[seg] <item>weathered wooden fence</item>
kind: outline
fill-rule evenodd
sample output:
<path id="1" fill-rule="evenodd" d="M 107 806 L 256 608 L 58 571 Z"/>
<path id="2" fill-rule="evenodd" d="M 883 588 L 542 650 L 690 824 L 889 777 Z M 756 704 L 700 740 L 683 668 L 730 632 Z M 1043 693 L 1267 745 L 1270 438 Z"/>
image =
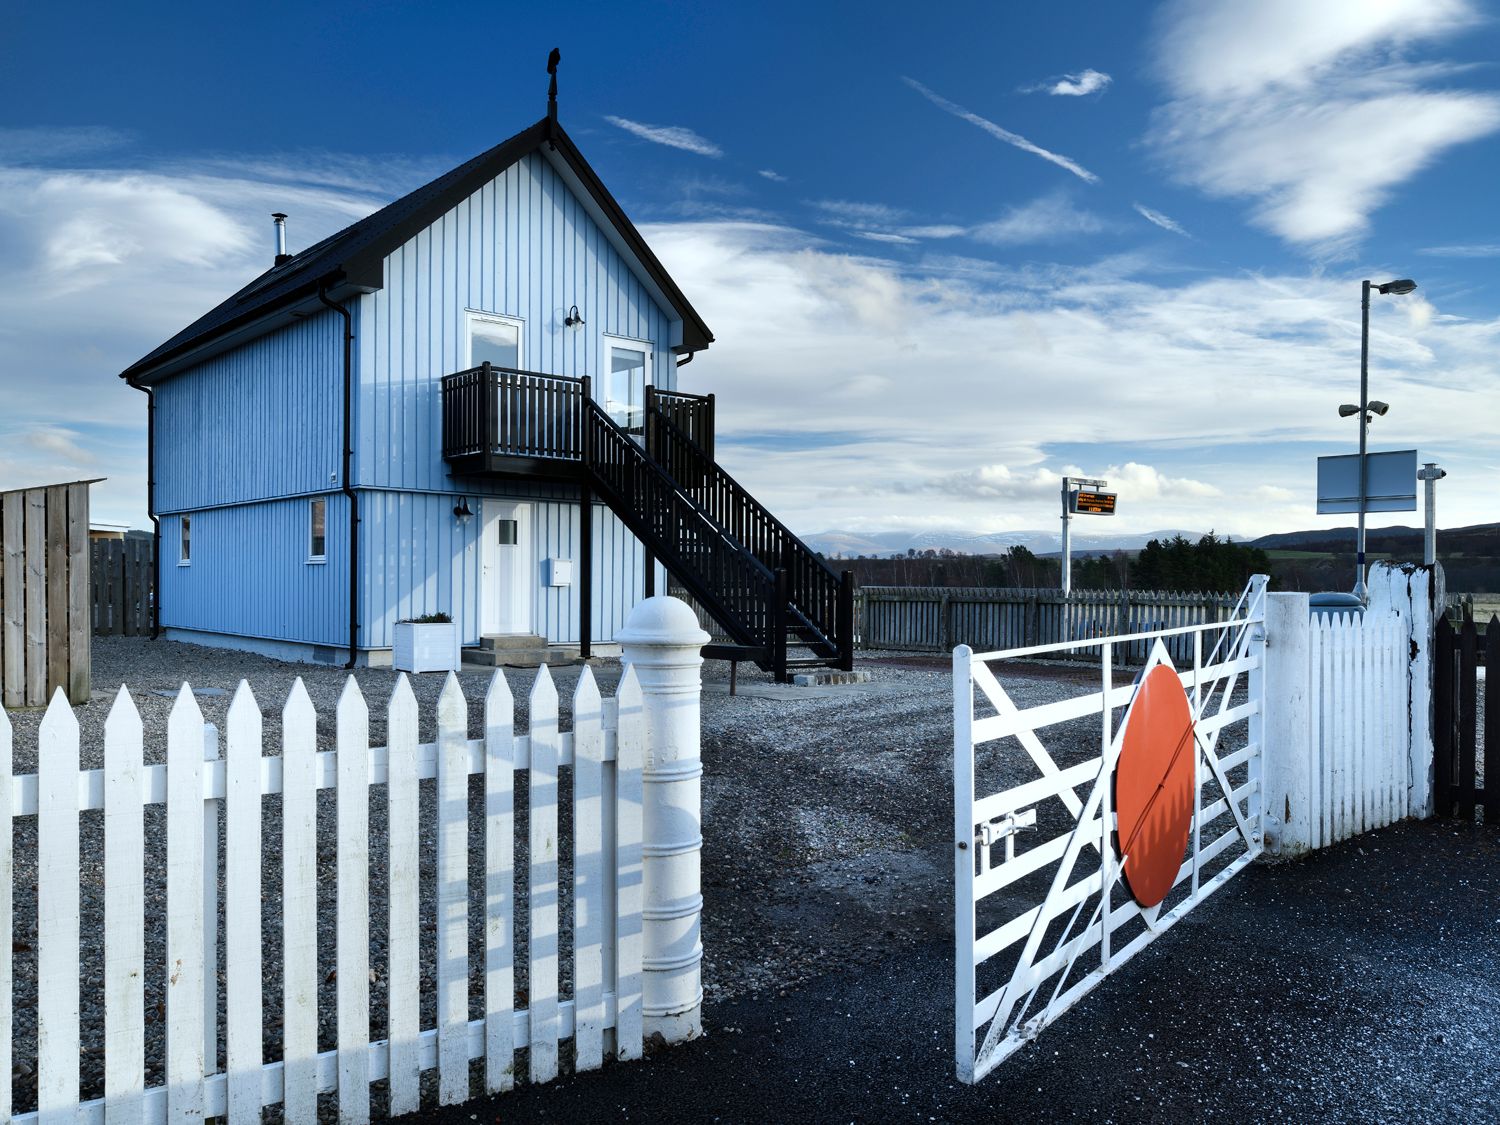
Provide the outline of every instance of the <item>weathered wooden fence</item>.
<path id="1" fill-rule="evenodd" d="M 129 538 L 122 540 L 98 540 L 91 543 L 92 605 L 92 629 L 95 634 L 137 636 L 149 633 L 155 586 L 153 543 L 150 539 Z"/>
<path id="2" fill-rule="evenodd" d="M 0 717 L 0 930 L 9 931 L 16 867 L 11 820 L 35 819 L 37 1053 L 31 1060 L 12 1058 L 13 949 L 0 931 L 0 1068 L 24 1061 L 36 1074 L 36 1108 L 16 1121 L 259 1121 L 262 1106 L 280 1103 L 286 1121 L 317 1121 L 319 1093 L 337 1090 L 340 1122 L 364 1122 L 371 1116 L 371 1083 L 388 1082 L 390 1115 L 417 1111 L 422 1072 L 436 1069 L 438 1102 L 449 1105 L 471 1097 L 470 1061 L 483 1059 L 483 1091 L 509 1089 L 523 1048 L 533 1083 L 557 1076 L 562 1041 L 571 1040 L 571 1069 L 599 1068 L 604 1058 L 639 1059 L 652 1017 L 653 965 L 683 962 L 681 942 L 697 943 L 697 910 L 671 912 L 674 947 L 653 947 L 650 864 L 660 863 L 643 784 L 649 710 L 632 667 L 608 702 L 585 669 L 573 697 L 573 731 L 559 731 L 557 691 L 543 667 L 529 695 L 529 734 L 515 736 L 512 695 L 498 671 L 485 697 L 483 738 L 468 738 L 466 700 L 451 674 L 437 703 L 435 743 L 418 745 L 418 705 L 404 675 L 386 708 L 388 747 L 369 747 L 369 708 L 352 678 L 336 706 L 336 750 L 317 751 L 318 717 L 299 679 L 281 713 L 281 754 L 262 755 L 262 711 L 243 682 L 228 709 L 224 758 L 187 684 L 170 712 L 164 765 L 143 764 L 143 723 L 128 692 L 118 694 L 106 724 L 102 769 L 80 770 L 79 724 L 61 695 L 54 698 L 41 726 L 38 775 L 13 776 L 9 721 Z M 103 917 L 81 918 L 80 863 L 80 814 L 103 810 Z M 333 932 L 337 1046 L 319 1051 L 319 950 Z M 165 866 L 165 906 L 151 899 L 150 916 L 164 916 L 165 961 L 147 962 L 143 869 Z M 319 870 L 319 790 L 332 790 L 336 840 L 336 880 Z M 80 982 L 102 980 L 103 1018 L 80 1022 Z M 81 1091 L 80 1054 L 103 1063 L 102 1086 Z M 435 840 L 435 881 L 421 894 L 423 841 Z M 146 975 L 165 974 L 163 1007 L 147 1010 Z M 673 805 L 668 827 L 696 831 L 695 806 Z M 483 876 L 470 894 L 470 845 L 481 838 Z M 371 804 L 386 815 L 387 840 L 372 849 Z M 387 981 L 386 1010 L 371 1012 L 372 973 Z M 266 1060 L 263 1035 L 280 1024 L 282 1057 Z M 372 906 L 388 934 L 383 957 L 370 940 Z M 482 919 L 482 951 L 470 961 L 471 914 Z M 12 1086 L 0 1081 L 0 1120 L 12 1115 Z M 424 996 L 435 993 L 435 1023 L 420 1027 Z M 222 977 L 217 958 L 219 904 L 224 918 Z M 280 1004 L 264 985 L 267 976 L 281 979 Z M 560 807 L 559 788 L 571 795 L 571 815 Z"/>
<path id="3" fill-rule="evenodd" d="M 962 643 L 978 651 L 1013 649 L 1117 635 L 1141 634 L 1222 622 L 1229 619 L 1237 600 L 1234 595 L 1140 591 L 1074 591 L 1066 596 L 1058 589 L 906 587 L 864 587 L 855 598 L 860 646 L 867 649 L 945 652 Z M 1116 659 L 1141 662 L 1149 653 L 1147 641 L 1117 645 Z M 1191 638 L 1183 634 L 1166 639 L 1175 661 L 1191 661 Z M 1058 657 L 1098 661 L 1100 651 L 1096 646 L 1052 654 Z"/>
<path id="4" fill-rule="evenodd" d="M 59 687 L 74 704 L 89 699 L 91 651 L 89 613 L 89 481 L 0 493 L 0 705 L 8 707 L 42 706 Z"/>
<path id="5" fill-rule="evenodd" d="M 1500 664 L 1500 617 L 1492 616 L 1482 635 L 1471 616 L 1456 630 L 1445 615 L 1438 625 L 1434 682 L 1434 791 L 1436 815 L 1476 820 L 1476 810 L 1482 809 L 1485 825 L 1500 825 L 1500 702 L 1495 691 L 1487 687 L 1488 674 Z M 1483 681 L 1479 675 L 1479 668 L 1486 669 Z M 1482 706 L 1480 699 L 1481 682 L 1484 686 Z"/>

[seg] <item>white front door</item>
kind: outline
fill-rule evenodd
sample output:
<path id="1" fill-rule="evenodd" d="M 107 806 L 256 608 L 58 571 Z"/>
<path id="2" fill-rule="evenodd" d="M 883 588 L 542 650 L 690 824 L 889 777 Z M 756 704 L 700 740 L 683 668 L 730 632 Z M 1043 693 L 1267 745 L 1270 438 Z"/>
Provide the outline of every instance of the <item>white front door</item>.
<path id="1" fill-rule="evenodd" d="M 486 499 L 483 503 L 483 526 L 481 530 L 481 590 L 480 603 L 481 633 L 486 634 L 534 633 L 533 608 L 533 580 L 530 539 L 531 525 L 531 506 L 527 503 Z"/>

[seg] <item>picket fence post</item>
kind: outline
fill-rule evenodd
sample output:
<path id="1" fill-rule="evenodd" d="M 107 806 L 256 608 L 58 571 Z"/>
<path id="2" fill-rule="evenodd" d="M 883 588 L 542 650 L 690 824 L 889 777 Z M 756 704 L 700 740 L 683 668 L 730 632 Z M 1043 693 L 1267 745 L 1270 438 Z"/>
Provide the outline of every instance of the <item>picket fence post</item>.
<path id="1" fill-rule="evenodd" d="M 685 602 L 661 595 L 637 604 L 618 636 L 624 660 L 639 679 L 645 720 L 646 748 L 643 776 L 643 1029 L 646 1036 L 660 1035 L 666 1042 L 680 1042 L 702 1034 L 701 855 L 701 647 L 710 640 Z"/>

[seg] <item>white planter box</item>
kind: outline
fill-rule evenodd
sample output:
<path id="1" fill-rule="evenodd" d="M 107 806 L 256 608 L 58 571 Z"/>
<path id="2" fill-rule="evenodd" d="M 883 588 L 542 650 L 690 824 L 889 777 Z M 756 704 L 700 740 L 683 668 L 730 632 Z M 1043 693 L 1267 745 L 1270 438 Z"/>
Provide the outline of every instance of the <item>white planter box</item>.
<path id="1" fill-rule="evenodd" d="M 419 673 L 433 671 L 457 671 L 460 666 L 461 655 L 457 624 L 453 623 L 416 623 L 404 622 L 395 624 L 393 655 L 393 667 L 397 670 Z"/>

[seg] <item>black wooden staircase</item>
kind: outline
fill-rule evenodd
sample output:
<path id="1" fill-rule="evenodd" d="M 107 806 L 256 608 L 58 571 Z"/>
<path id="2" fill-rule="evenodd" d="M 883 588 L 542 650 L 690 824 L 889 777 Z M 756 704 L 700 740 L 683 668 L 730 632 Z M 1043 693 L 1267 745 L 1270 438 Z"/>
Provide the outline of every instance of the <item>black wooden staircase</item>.
<path id="1" fill-rule="evenodd" d="M 713 398 L 648 389 L 640 429 L 626 431 L 593 398 L 589 381 L 482 366 L 443 379 L 444 455 L 455 473 L 576 479 L 588 504 L 596 494 L 720 626 L 729 643 L 706 646 L 704 655 L 752 661 L 784 682 L 798 666 L 853 667 L 853 575 L 835 573 L 713 459 Z M 588 577 L 580 588 L 584 647 L 588 647 Z M 590 543 L 579 545 L 585 567 L 592 551 Z M 583 520 L 584 536 L 590 538 L 590 521 Z"/>

